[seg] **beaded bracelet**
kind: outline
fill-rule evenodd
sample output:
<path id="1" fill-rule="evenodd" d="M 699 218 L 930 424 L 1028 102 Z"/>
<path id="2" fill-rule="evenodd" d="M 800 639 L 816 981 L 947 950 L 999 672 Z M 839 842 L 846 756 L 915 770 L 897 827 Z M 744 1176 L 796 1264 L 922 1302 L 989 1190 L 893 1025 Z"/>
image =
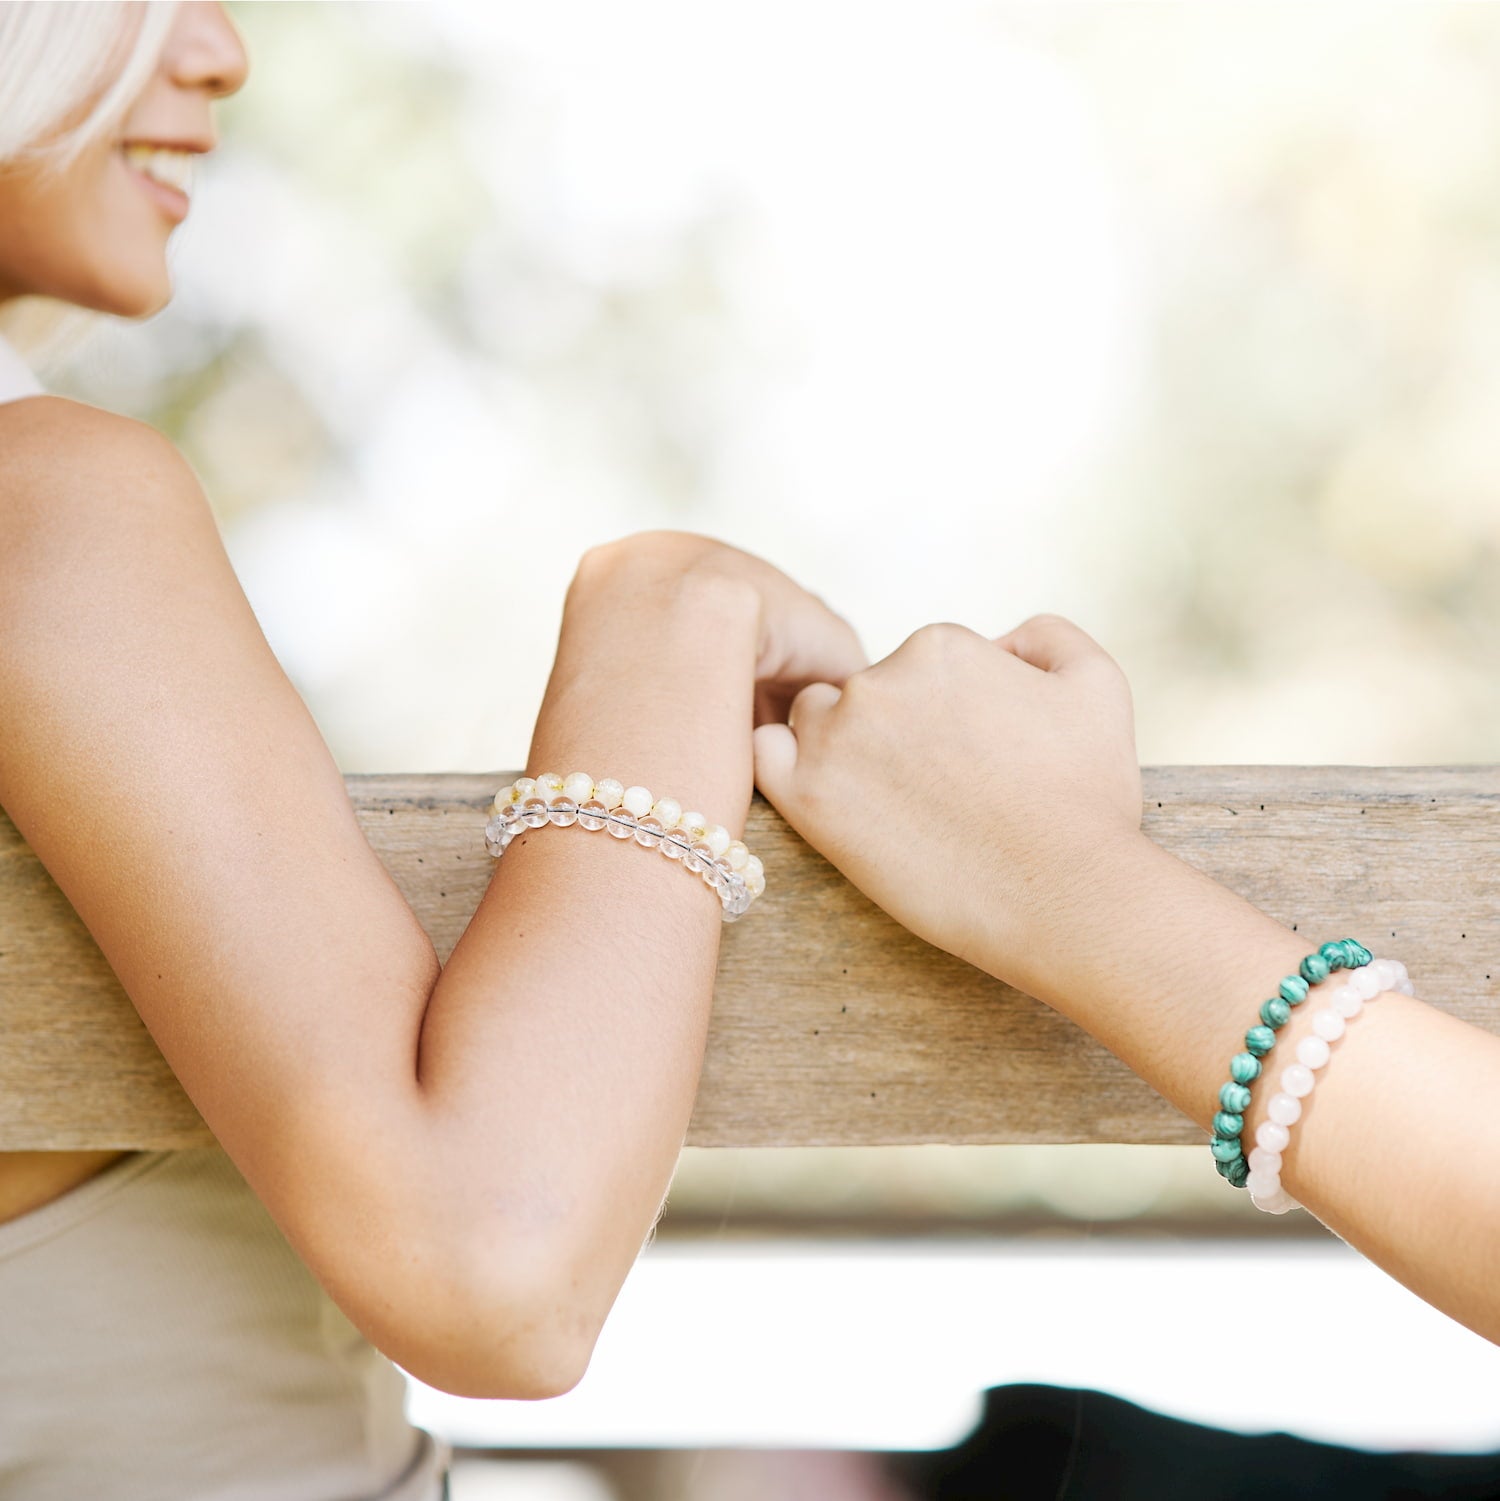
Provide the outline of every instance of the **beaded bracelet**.
<path id="1" fill-rule="evenodd" d="M 737 920 L 766 888 L 762 862 L 721 826 L 711 824 L 697 812 L 684 812 L 676 799 L 656 799 L 642 786 L 626 787 L 612 778 L 595 783 L 589 774 L 576 772 L 564 778 L 554 773 L 519 778 L 495 794 L 494 810 L 484 829 L 489 855 L 499 859 L 519 832 L 549 824 L 595 831 L 605 828 L 617 839 L 632 838 L 643 847 L 656 848 L 702 878 L 720 896 L 725 923 Z"/>
<path id="2" fill-rule="evenodd" d="M 1317 1071 L 1332 1057 L 1330 1045 L 1344 1034 L 1348 1021 L 1359 1015 L 1366 1003 L 1391 990 L 1414 994 L 1405 966 L 1398 960 L 1378 959 L 1354 969 L 1345 982 L 1331 993 L 1328 1004 L 1312 1014 L 1312 1035 L 1304 1037 L 1297 1046 L 1297 1061 L 1282 1071 L 1279 1090 L 1267 1104 L 1267 1119 L 1256 1128 L 1256 1144 L 1246 1159 L 1250 1170 L 1245 1185 L 1256 1208 L 1278 1215 L 1300 1206 L 1281 1186 L 1282 1155 L 1290 1141 L 1290 1129 L 1301 1117 L 1303 1099 L 1313 1091 Z"/>
<path id="3" fill-rule="evenodd" d="M 1262 1060 L 1274 1048 L 1277 1031 L 1289 1021 L 1292 1009 L 1307 999 L 1310 987 L 1322 983 L 1337 969 L 1364 969 L 1375 962 L 1368 949 L 1350 938 L 1327 943 L 1301 961 L 1297 974 L 1281 980 L 1277 995 L 1261 1004 L 1259 1023 L 1245 1033 L 1246 1049 L 1231 1060 L 1229 1081 L 1220 1087 L 1210 1146 L 1217 1170 L 1233 1187 L 1246 1187 L 1252 1170 L 1240 1138 L 1251 1097 L 1250 1085 L 1262 1073 Z M 1304 1039 L 1304 1044 L 1321 1040 L 1324 1051 L 1308 1047 L 1309 1058 L 1319 1058 L 1316 1064 L 1302 1057 L 1282 1073 L 1282 1090 L 1272 1102 L 1276 1110 L 1269 1124 L 1286 1129 L 1301 1115 L 1301 1099 L 1311 1092 L 1314 1082 L 1313 1069 L 1327 1062 L 1327 1043 L 1342 1033 L 1345 1017 L 1356 1014 L 1360 1006 L 1341 1011 L 1355 994 L 1346 986 L 1340 989 L 1337 1005 L 1313 1018 L 1320 1037 Z M 1253 1198 L 1259 1206 L 1280 1213 L 1296 1205 L 1280 1188 L 1278 1159 L 1273 1185 L 1263 1157 Z M 1392 966 L 1389 977 L 1409 988 L 1404 968 L 1394 961 L 1381 961 Z M 1271 1153 L 1270 1143 L 1280 1139 L 1273 1130 L 1262 1143 L 1263 1126 L 1257 1130 L 1257 1146 Z M 1361 979 L 1360 1005 L 1369 981 Z"/>

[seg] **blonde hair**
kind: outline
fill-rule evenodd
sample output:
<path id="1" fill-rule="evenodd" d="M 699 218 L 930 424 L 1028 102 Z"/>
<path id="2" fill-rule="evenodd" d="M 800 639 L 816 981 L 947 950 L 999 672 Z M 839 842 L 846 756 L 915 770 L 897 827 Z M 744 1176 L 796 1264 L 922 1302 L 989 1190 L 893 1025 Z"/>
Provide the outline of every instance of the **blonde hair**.
<path id="1" fill-rule="evenodd" d="M 143 88 L 155 68 L 172 24 L 175 0 L 77 0 L 77 4 L 38 3 L 34 0 L 0 0 L 0 171 L 16 163 L 43 163 L 48 170 L 61 171 L 92 143 L 114 127 Z M 32 353 L 53 342 L 60 330 L 84 316 L 62 304 L 24 297 L 0 307 L 0 330 L 18 346 Z"/>

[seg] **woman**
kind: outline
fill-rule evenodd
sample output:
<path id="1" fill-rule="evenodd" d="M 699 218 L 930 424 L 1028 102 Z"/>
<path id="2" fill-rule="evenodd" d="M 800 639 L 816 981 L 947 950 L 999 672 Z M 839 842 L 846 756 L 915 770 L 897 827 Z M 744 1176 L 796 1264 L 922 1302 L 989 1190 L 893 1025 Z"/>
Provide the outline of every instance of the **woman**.
<path id="1" fill-rule="evenodd" d="M 0 1492 L 8 1497 L 432 1497 L 440 1490 L 443 1454 L 402 1418 L 402 1379 L 382 1355 L 452 1393 L 545 1397 L 577 1382 L 607 1311 L 658 1213 L 687 1124 L 703 1047 L 722 914 L 711 890 L 665 860 L 628 856 L 582 836 L 517 839 L 446 968 L 358 829 L 337 768 L 245 604 L 194 476 L 157 433 L 111 414 L 40 394 L 13 351 L 1 352 L 0 375 L 0 802 L 81 915 L 223 1150 L 0 1156 Z M 245 51 L 217 3 L 170 6 L 0 5 L 0 316 L 15 318 L 36 298 L 138 318 L 169 300 L 165 247 L 190 205 L 184 166 L 214 146 L 212 105 L 245 82 Z M 529 763 L 650 786 L 740 832 L 751 795 L 751 727 L 811 680 L 841 681 L 865 662 L 849 626 L 769 565 L 697 537 L 657 533 L 589 551 L 570 586 L 556 659 Z"/>

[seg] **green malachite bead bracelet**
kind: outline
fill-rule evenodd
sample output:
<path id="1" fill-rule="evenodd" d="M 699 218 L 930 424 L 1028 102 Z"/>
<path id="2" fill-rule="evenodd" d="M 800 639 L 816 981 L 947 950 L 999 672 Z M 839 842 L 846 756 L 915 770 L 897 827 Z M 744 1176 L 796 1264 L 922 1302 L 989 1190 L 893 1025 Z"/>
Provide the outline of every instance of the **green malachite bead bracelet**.
<path id="1" fill-rule="evenodd" d="M 1219 1089 L 1210 1145 L 1216 1171 L 1235 1187 L 1243 1187 L 1250 1172 L 1242 1140 L 1244 1117 L 1252 1098 L 1250 1086 L 1263 1073 L 1263 1059 L 1274 1049 L 1277 1031 L 1288 1023 L 1292 1010 L 1306 1000 L 1312 988 L 1338 970 L 1360 968 L 1374 961 L 1370 951 L 1353 939 L 1330 941 L 1302 959 L 1295 974 L 1281 979 L 1276 995 L 1260 1004 L 1259 1024 L 1251 1026 L 1245 1035 L 1245 1051 L 1235 1055 L 1230 1064 L 1230 1078 Z"/>

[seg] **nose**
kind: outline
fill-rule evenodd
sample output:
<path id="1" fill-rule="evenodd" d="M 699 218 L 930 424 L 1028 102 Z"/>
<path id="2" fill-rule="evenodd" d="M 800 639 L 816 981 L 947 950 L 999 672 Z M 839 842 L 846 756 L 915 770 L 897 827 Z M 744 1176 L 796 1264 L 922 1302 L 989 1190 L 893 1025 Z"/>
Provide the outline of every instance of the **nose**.
<path id="1" fill-rule="evenodd" d="M 248 75 L 248 57 L 240 37 L 221 4 L 214 0 L 189 0 L 178 8 L 177 19 L 168 42 L 164 61 L 174 82 L 182 88 L 203 90 L 212 98 L 220 98 L 238 92 Z"/>

